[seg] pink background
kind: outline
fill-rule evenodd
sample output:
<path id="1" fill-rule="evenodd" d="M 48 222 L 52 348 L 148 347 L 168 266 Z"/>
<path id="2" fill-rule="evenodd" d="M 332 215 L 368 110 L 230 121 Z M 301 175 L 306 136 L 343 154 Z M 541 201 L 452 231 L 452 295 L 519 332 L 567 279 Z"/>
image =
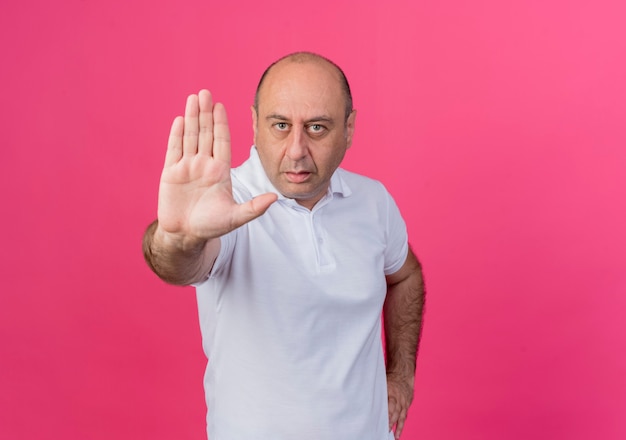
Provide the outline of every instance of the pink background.
<path id="1" fill-rule="evenodd" d="M 163 285 L 144 265 L 140 250 L 141 232 L 155 215 L 158 181 L 171 119 L 183 112 L 185 96 L 207 86 L 228 107 L 237 164 L 246 156 L 252 138 L 249 109 L 258 77 L 269 62 L 286 53 L 303 49 L 321 52 L 343 66 L 351 81 L 358 114 L 356 139 L 344 167 L 384 180 L 405 214 L 413 246 L 424 264 L 428 288 L 427 317 L 418 367 L 415 397 L 404 439 L 626 439 L 626 156 L 626 10 L 622 1 L 517 1 L 481 0 L 361 2 L 197 1 L 180 2 L 68 1 L 7 2 L 0 13 L 2 154 L 0 169 L 2 202 L 0 268 L 0 439 L 204 439 L 204 406 L 201 384 L 204 367 L 193 290 Z"/>

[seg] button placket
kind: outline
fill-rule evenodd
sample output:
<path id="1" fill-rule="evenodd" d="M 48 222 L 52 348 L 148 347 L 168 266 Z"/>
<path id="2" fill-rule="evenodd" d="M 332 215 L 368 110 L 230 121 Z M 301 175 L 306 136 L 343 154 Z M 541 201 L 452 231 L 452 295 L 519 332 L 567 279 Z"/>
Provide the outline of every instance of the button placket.
<path id="1" fill-rule="evenodd" d="M 318 267 L 322 268 L 332 266 L 333 264 L 333 260 L 325 239 L 325 231 L 323 225 L 321 211 L 311 212 L 311 223 L 313 236 L 316 248 L 318 263 Z"/>

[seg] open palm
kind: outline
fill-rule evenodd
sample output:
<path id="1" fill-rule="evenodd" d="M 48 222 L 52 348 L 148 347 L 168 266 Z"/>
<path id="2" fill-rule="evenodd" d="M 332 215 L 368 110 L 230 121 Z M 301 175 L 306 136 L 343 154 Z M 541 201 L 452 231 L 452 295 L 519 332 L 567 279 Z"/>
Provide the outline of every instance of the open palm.
<path id="1" fill-rule="evenodd" d="M 192 241 L 202 241 L 218 237 L 227 233 L 264 213 L 267 208 L 276 200 L 277 196 L 270 193 L 262 195 L 242 204 L 237 204 L 233 198 L 230 174 L 231 156 L 230 135 L 224 106 L 218 103 L 214 107 L 210 91 L 202 90 L 196 95 L 190 95 L 187 100 L 184 117 L 177 117 L 172 124 L 165 161 L 160 183 L 158 211 L 159 226 L 164 232 Z"/>

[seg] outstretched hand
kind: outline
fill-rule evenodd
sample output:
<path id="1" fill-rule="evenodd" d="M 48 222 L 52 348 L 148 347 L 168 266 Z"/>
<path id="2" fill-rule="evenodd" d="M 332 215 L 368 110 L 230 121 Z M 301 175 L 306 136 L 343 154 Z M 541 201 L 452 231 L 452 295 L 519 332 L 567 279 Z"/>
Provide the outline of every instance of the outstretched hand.
<path id="1" fill-rule="evenodd" d="M 184 117 L 178 116 L 172 124 L 165 161 L 160 183 L 158 207 L 158 225 L 163 232 L 185 242 L 197 243 L 221 236 L 263 214 L 277 198 L 276 194 L 266 193 L 242 204 L 235 203 L 232 193 L 232 185 L 230 176 L 231 156 L 230 134 L 225 108 L 220 102 L 213 105 L 212 96 L 208 90 L 202 90 L 196 95 L 190 95 L 187 99 Z"/>
<path id="2" fill-rule="evenodd" d="M 407 415 L 408 410 L 413 400 L 413 387 L 410 382 L 397 375 L 389 374 L 387 376 L 388 401 L 389 423 L 390 432 L 395 427 L 394 434 L 396 440 L 400 439 L 401 434 L 403 430 Z"/>

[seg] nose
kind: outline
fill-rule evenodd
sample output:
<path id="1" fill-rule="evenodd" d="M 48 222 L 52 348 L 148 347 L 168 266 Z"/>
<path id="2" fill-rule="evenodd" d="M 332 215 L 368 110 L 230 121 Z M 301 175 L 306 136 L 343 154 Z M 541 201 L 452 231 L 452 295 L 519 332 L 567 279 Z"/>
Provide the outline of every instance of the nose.
<path id="1" fill-rule="evenodd" d="M 288 158 L 295 162 L 304 159 L 308 154 L 308 145 L 306 133 L 305 133 L 303 128 L 297 127 L 293 127 L 291 131 L 287 140 L 286 153 L 285 153 Z"/>

